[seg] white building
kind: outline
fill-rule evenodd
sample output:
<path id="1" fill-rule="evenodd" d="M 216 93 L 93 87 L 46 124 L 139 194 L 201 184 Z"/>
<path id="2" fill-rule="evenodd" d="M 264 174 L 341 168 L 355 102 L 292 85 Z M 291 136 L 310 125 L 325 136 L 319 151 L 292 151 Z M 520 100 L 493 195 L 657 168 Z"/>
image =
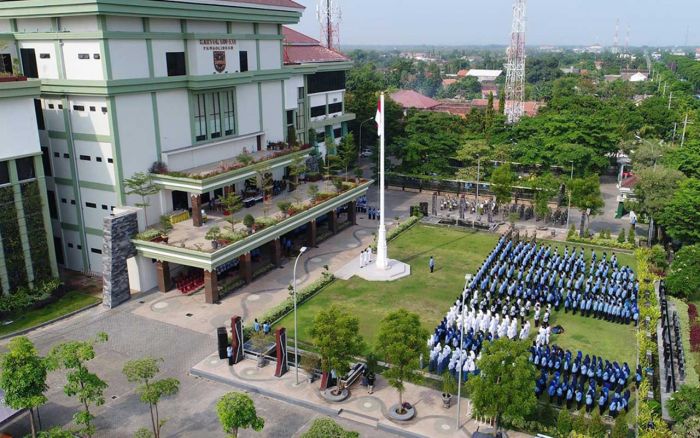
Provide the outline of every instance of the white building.
<path id="1" fill-rule="evenodd" d="M 467 72 L 466 76 L 471 76 L 477 78 L 479 82 L 490 82 L 494 81 L 502 74 L 502 70 L 491 70 L 475 69 L 471 69 Z"/>
<path id="2" fill-rule="evenodd" d="M 284 62 L 283 25 L 298 23 L 304 8 L 291 0 L 145 0 L 137 2 L 117 2 L 106 0 L 70 0 L 47 3 L 43 0 L 24 0 L 0 3 L 0 37 L 9 43 L 4 51 L 0 44 L 0 60 L 19 58 L 25 76 L 41 80 L 41 108 L 46 125 L 39 132 L 40 141 L 47 154 L 48 193 L 58 207 L 52 223 L 60 260 L 67 269 L 98 273 L 102 270 L 103 217 L 116 207 L 139 204 L 140 197 L 126 194 L 124 179 L 148 170 L 156 161 L 164 164 L 170 172 L 204 170 L 246 152 L 263 151 L 268 144 L 285 141 L 292 125 L 303 143 L 317 140 L 308 138 L 308 129 L 337 140 L 354 116 L 343 113 L 344 74 L 352 65 L 344 58 L 332 63 Z M 221 188 L 192 196 L 169 187 L 148 199 L 147 223 L 157 223 L 160 216 L 177 209 L 187 209 L 219 194 Z M 282 166 L 273 169 L 275 178 L 281 178 L 286 169 Z"/>

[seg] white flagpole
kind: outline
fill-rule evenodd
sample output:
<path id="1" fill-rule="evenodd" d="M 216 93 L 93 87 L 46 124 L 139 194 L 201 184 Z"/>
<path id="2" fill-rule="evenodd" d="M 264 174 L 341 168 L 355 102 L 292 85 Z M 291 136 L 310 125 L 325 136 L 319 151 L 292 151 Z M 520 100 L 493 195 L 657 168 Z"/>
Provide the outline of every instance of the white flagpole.
<path id="1" fill-rule="evenodd" d="M 379 269 L 387 269 L 388 265 L 386 236 L 385 219 L 385 135 L 384 131 L 385 121 L 385 113 L 384 94 L 382 91 L 380 99 L 381 113 L 380 111 L 381 123 L 379 135 L 380 135 L 380 185 L 380 222 L 378 231 L 376 267 Z"/>

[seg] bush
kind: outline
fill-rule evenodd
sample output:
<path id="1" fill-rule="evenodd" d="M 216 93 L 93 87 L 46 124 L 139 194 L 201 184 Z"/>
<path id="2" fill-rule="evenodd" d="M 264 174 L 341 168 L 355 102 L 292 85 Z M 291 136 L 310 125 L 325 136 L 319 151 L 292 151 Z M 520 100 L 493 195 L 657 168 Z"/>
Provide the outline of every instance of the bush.
<path id="1" fill-rule="evenodd" d="M 696 352 L 700 352 L 700 324 L 694 323 L 690 329 L 690 337 L 691 351 Z"/>
<path id="2" fill-rule="evenodd" d="M 255 219 L 251 214 L 247 214 L 244 216 L 243 223 L 247 228 L 251 228 L 255 223 Z"/>
<path id="3" fill-rule="evenodd" d="M 615 420 L 614 426 L 611 434 L 611 438 L 626 438 L 629 432 L 629 428 L 624 415 L 619 415 Z"/>
<path id="4" fill-rule="evenodd" d="M 700 388 L 687 385 L 682 385 L 679 391 L 678 391 L 669 399 L 668 404 L 669 413 L 675 422 L 681 422 L 695 414 L 700 413 Z"/>
<path id="5" fill-rule="evenodd" d="M 599 412 L 596 410 L 591 419 L 588 430 L 588 434 L 593 438 L 605 438 L 607 434 L 607 429 L 605 425 Z"/>
<path id="6" fill-rule="evenodd" d="M 286 214 L 289 212 L 288 211 L 292 205 L 292 203 L 288 201 L 281 201 L 277 203 L 277 206 L 282 213 Z"/>
<path id="7" fill-rule="evenodd" d="M 205 239 L 213 241 L 218 241 L 221 237 L 221 231 L 219 227 L 217 226 L 212 226 L 207 232 L 205 236 Z"/>
<path id="8" fill-rule="evenodd" d="M 622 243 L 609 239 L 602 239 L 597 237 L 590 239 L 585 238 L 581 238 L 577 236 L 572 237 L 567 239 L 568 242 L 577 243 L 582 243 L 600 246 L 604 247 L 624 249 L 631 250 L 635 248 L 635 246 L 623 241 Z"/>
<path id="9" fill-rule="evenodd" d="M 628 243 L 629 243 L 636 246 L 636 236 L 635 227 L 633 226 L 631 226 L 628 235 Z"/>
<path id="10" fill-rule="evenodd" d="M 671 294 L 680 298 L 685 298 L 695 293 L 700 290 L 700 245 L 688 245 L 681 248 L 676 254 L 668 272 L 666 279 L 666 285 Z"/>
<path id="11" fill-rule="evenodd" d="M 155 229 L 148 229 L 143 232 L 138 234 L 133 239 L 145 241 L 150 241 L 162 235 L 162 231 Z"/>
<path id="12" fill-rule="evenodd" d="M 689 318 L 691 322 L 695 322 L 698 316 L 698 311 L 696 305 L 692 303 L 688 303 L 688 312 Z"/>
<path id="13" fill-rule="evenodd" d="M 586 434 L 588 430 L 588 423 L 584 416 L 583 415 L 579 415 L 574 418 L 572 425 L 573 431 L 577 432 L 581 434 Z"/>
<path id="14" fill-rule="evenodd" d="M 30 289 L 26 287 L 19 288 L 14 293 L 0 296 L 0 313 L 11 314 L 21 312 L 44 300 L 48 300 L 61 285 L 60 280 L 56 279 L 50 279 L 36 285 L 34 289 Z"/>
<path id="15" fill-rule="evenodd" d="M 301 290 L 297 290 L 297 305 L 300 305 L 318 292 L 326 286 L 334 281 L 335 277 L 331 274 L 324 272 L 321 278 Z M 260 320 L 265 321 L 265 320 L 269 321 L 273 324 L 293 310 L 294 306 L 294 297 L 290 296 L 286 300 L 269 310 L 260 317 Z"/>
<path id="16" fill-rule="evenodd" d="M 567 234 L 567 240 L 569 240 L 576 237 L 577 234 L 576 231 L 575 227 L 572 223 Z"/>
<path id="17" fill-rule="evenodd" d="M 559 436 L 563 438 L 568 437 L 573 427 L 571 415 L 567 409 L 562 409 L 559 413 L 557 421 L 557 429 Z"/>
<path id="18" fill-rule="evenodd" d="M 667 257 L 666 251 L 662 245 L 657 244 L 652 247 L 650 252 L 649 261 L 657 270 L 662 272 L 666 270 L 668 266 Z"/>
<path id="19" fill-rule="evenodd" d="M 301 438 L 355 438 L 359 437 L 359 432 L 347 431 L 330 418 L 326 417 L 322 418 L 317 418 L 312 424 L 309 430 L 301 435 Z"/>
<path id="20" fill-rule="evenodd" d="M 620 233 L 618 234 L 617 241 L 619 243 L 624 243 L 626 239 L 625 236 L 625 231 L 623 227 L 621 230 L 620 228 Z"/>

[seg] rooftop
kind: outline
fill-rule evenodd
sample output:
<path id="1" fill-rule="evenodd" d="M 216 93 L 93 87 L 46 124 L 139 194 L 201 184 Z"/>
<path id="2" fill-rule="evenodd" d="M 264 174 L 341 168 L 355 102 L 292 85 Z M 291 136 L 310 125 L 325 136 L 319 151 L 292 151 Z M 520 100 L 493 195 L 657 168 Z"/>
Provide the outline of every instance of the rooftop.
<path id="1" fill-rule="evenodd" d="M 468 70 L 468 72 L 465 76 L 484 77 L 496 77 L 501 75 L 502 74 L 502 70 L 496 70 L 474 69 L 470 69 L 472 70 Z"/>
<path id="2" fill-rule="evenodd" d="M 430 109 L 438 106 L 441 103 L 437 101 L 413 90 L 400 90 L 391 94 L 390 97 L 393 101 L 400 105 L 405 109 L 409 108 L 422 109 Z"/>
<path id="3" fill-rule="evenodd" d="M 215 5 L 225 5 L 238 6 L 241 4 L 245 4 L 259 6 L 267 6 L 298 9 L 305 9 L 304 6 L 292 0 L 165 0 L 170 1 L 190 3 L 210 4 Z"/>
<path id="4" fill-rule="evenodd" d="M 291 64 L 316 63 L 343 62 L 349 61 L 350 59 L 336 51 L 323 47 L 319 41 L 283 25 L 284 47 L 284 63 L 288 65 Z"/>

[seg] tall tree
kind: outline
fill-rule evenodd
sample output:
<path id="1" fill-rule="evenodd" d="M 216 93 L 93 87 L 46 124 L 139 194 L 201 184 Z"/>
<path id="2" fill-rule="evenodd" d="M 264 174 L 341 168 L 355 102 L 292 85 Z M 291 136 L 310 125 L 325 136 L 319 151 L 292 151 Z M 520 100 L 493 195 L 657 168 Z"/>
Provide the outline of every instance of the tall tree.
<path id="1" fill-rule="evenodd" d="M 700 244 L 683 246 L 676 254 L 670 267 L 666 280 L 666 285 L 671 293 L 675 296 L 682 298 L 686 298 L 700 291 Z"/>
<path id="2" fill-rule="evenodd" d="M 597 175 L 592 175 L 588 177 L 573 179 L 570 183 L 570 190 L 571 204 L 580 210 L 581 214 L 580 231 L 580 236 L 584 237 L 584 229 L 588 216 L 599 214 L 604 204 L 600 189 L 600 184 Z"/>
<path id="3" fill-rule="evenodd" d="M 218 418 L 225 432 L 232 438 L 237 438 L 239 429 L 244 429 L 251 428 L 256 431 L 261 431 L 264 426 L 264 419 L 258 416 L 252 399 L 244 393 L 230 392 L 221 397 L 216 406 Z"/>
<path id="4" fill-rule="evenodd" d="M 478 364 L 481 373 L 474 378 L 470 378 L 467 383 L 475 412 L 479 415 L 492 417 L 495 421 L 495 428 L 498 429 L 505 416 L 510 420 L 522 420 L 534 410 L 537 404 L 537 400 L 534 393 L 534 384 L 537 373 L 535 367 L 528 361 L 528 343 L 524 341 L 512 341 L 508 339 L 499 339 L 490 343 L 486 343 Z"/>
<path id="5" fill-rule="evenodd" d="M 496 204 L 500 206 L 509 203 L 512 197 L 513 185 L 515 181 L 515 175 L 511 168 L 510 164 L 505 163 L 495 169 L 492 174 L 491 179 L 491 190 L 495 197 Z"/>
<path id="6" fill-rule="evenodd" d="M 356 161 L 358 157 L 358 152 L 353 133 L 349 133 L 344 137 L 342 138 L 338 148 L 338 158 L 340 166 L 344 169 L 345 175 L 345 179 L 347 182 L 349 169 Z"/>
<path id="7" fill-rule="evenodd" d="M 77 397 L 84 410 L 76 413 L 73 418 L 75 423 L 83 428 L 79 432 L 86 436 L 92 436 L 95 432 L 95 428 L 92 422 L 94 417 L 90 410 L 91 405 L 99 406 L 104 404 L 104 391 L 108 385 L 94 373 L 90 372 L 86 364 L 95 357 L 95 344 L 108 341 L 108 334 L 101 332 L 93 339 L 86 341 L 70 341 L 56 345 L 51 350 L 48 357 L 49 370 L 55 370 L 61 368 L 65 369 L 67 382 L 64 386 L 64 393 L 70 397 Z"/>
<path id="8" fill-rule="evenodd" d="M 174 378 L 167 378 L 159 380 L 153 380 L 155 376 L 159 373 L 158 360 L 154 358 L 147 357 L 147 358 L 132 360 L 125 363 L 123 369 L 123 373 L 129 382 L 139 384 L 136 391 L 142 402 L 149 405 L 153 434 L 155 438 L 160 438 L 160 433 L 165 420 L 159 420 L 158 403 L 162 397 L 174 395 L 178 392 L 180 382 Z"/>
<path id="9" fill-rule="evenodd" d="M 137 172 L 130 178 L 124 179 L 125 191 L 125 195 L 136 195 L 141 198 L 141 202 L 133 204 L 136 206 L 144 209 L 144 218 L 147 226 L 148 224 L 147 213 L 147 209 L 150 204 L 147 198 L 160 192 L 160 189 L 155 185 L 154 185 L 150 174 L 143 172 Z"/>
<path id="10" fill-rule="evenodd" d="M 349 372 L 351 364 L 355 357 L 362 354 L 364 343 L 359 332 L 359 319 L 351 314 L 348 310 L 332 304 L 328 309 L 321 311 L 316 316 L 311 331 L 315 346 L 321 357 L 321 365 L 322 371 L 329 373 L 334 370 L 337 376 L 342 376 Z M 343 390 L 339 382 L 338 391 Z"/>
<path id="11" fill-rule="evenodd" d="M 637 183 L 634 188 L 635 201 L 639 204 L 641 211 L 656 219 L 666 207 L 669 203 L 678 187 L 685 178 L 682 172 L 660 165 L 655 167 L 643 167 L 638 169 L 635 173 L 637 179 Z"/>
<path id="12" fill-rule="evenodd" d="M 549 212 L 549 201 L 557 194 L 559 186 L 559 180 L 550 173 L 545 173 L 531 180 L 532 189 L 535 189 L 534 198 L 534 208 L 535 212 L 538 216 L 543 217 Z"/>
<path id="13" fill-rule="evenodd" d="M 390 385 L 396 389 L 399 395 L 399 406 L 403 405 L 403 393 L 405 389 L 404 382 L 415 375 L 420 355 L 424 352 L 426 339 L 428 335 L 427 331 L 422 328 L 419 316 L 404 309 L 400 309 L 387 314 L 380 323 L 377 339 L 377 350 L 390 367 L 384 374 Z"/>
<path id="14" fill-rule="evenodd" d="M 700 227 L 697 226 L 700 222 L 700 188 L 700 179 L 690 178 L 680 183 L 679 188 L 674 194 L 670 202 L 664 209 L 659 218 L 667 233 L 673 238 L 687 244 L 700 243 Z"/>
<path id="15" fill-rule="evenodd" d="M 28 409 L 29 413 L 32 438 L 37 436 L 34 414 L 34 410 L 46 402 L 47 398 L 44 393 L 48 387 L 46 384 L 47 368 L 44 358 L 40 357 L 33 343 L 27 337 L 18 337 L 11 340 L 7 346 L 8 352 L 0 356 L 0 386 L 4 392 L 4 402 L 10 407 L 17 410 Z"/>

